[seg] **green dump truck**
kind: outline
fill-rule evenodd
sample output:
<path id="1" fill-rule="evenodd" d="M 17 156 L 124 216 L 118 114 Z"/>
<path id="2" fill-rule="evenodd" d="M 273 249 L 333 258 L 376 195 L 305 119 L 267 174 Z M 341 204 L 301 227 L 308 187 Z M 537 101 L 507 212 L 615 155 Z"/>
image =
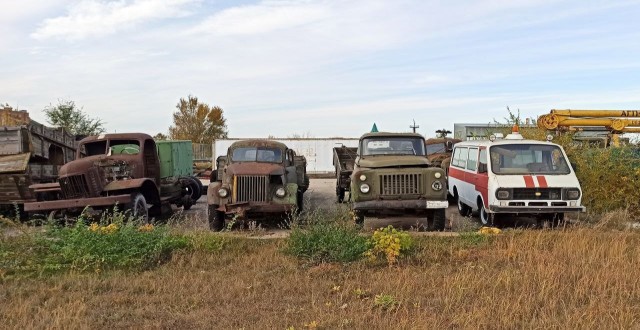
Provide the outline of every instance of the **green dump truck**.
<path id="1" fill-rule="evenodd" d="M 377 132 L 365 134 L 360 138 L 357 157 L 351 177 L 350 192 L 356 223 L 362 225 L 366 216 L 395 215 L 408 215 L 427 216 L 429 230 L 444 230 L 446 222 L 445 211 L 448 206 L 445 173 L 443 169 L 431 165 L 425 153 L 425 140 L 420 134 L 410 133 L 396 133 Z"/>
<path id="2" fill-rule="evenodd" d="M 35 184 L 30 187 L 38 198 L 37 202 L 25 203 L 25 211 L 32 213 L 63 212 L 73 215 L 80 213 L 86 206 L 98 210 L 111 209 L 117 204 L 134 215 L 148 221 L 149 216 L 158 216 L 171 212 L 171 204 L 188 209 L 197 201 L 203 190 L 202 185 L 199 180 L 191 175 L 193 161 L 191 141 L 154 141 L 149 135 L 141 133 L 126 133 L 122 134 L 106 134 L 88 137 L 80 141 L 76 159 L 61 167 L 57 183 Z M 52 198 L 52 193 L 60 198 Z"/>

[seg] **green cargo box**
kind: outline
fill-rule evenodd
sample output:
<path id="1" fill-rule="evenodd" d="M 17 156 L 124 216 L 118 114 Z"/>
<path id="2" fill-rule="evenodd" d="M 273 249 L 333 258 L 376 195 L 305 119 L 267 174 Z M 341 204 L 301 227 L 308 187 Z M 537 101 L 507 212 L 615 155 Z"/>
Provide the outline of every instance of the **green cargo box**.
<path id="1" fill-rule="evenodd" d="M 187 140 L 170 140 L 166 141 L 156 141 L 157 148 L 160 165 L 160 174 L 161 178 L 192 175 L 193 157 L 192 142 Z"/>

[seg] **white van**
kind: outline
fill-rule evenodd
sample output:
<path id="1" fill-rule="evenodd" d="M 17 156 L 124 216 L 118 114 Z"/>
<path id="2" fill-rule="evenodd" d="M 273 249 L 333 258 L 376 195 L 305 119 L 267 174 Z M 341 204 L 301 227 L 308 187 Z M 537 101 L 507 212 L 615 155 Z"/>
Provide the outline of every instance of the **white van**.
<path id="1" fill-rule="evenodd" d="M 585 212 L 585 207 L 581 205 L 582 192 L 579 182 L 563 148 L 555 143 L 523 139 L 518 132 L 518 128 L 514 125 L 514 132 L 503 139 L 496 139 L 494 135 L 490 140 L 465 141 L 456 143 L 449 169 L 448 182 L 449 193 L 457 200 L 459 212 L 464 216 L 469 216 L 473 211 L 477 211 L 483 224 L 489 226 L 494 225 L 495 216 L 500 214 L 521 215 L 534 215 L 543 221 L 551 221 L 556 225 L 563 222 L 565 212 Z"/>

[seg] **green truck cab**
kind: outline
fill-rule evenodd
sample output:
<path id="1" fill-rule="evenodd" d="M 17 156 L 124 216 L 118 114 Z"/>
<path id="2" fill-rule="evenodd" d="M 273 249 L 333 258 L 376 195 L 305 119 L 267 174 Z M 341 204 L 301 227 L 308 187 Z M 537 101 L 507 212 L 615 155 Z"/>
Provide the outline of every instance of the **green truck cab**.
<path id="1" fill-rule="evenodd" d="M 365 216 L 384 215 L 412 214 L 427 217 L 429 229 L 438 230 L 444 230 L 446 221 L 445 211 L 448 206 L 445 173 L 443 169 L 432 166 L 426 156 L 425 149 L 425 140 L 420 134 L 412 133 L 398 133 L 377 132 L 364 134 L 360 139 L 357 156 L 351 178 L 350 192 L 356 223 L 363 224 Z"/>
<path id="2" fill-rule="evenodd" d="M 306 160 L 304 156 L 299 156 L 284 144 L 276 141 L 255 139 L 234 142 L 229 148 L 226 156 L 222 156 L 217 159 L 216 170 L 212 171 L 211 181 L 207 190 L 208 218 L 211 230 L 219 231 L 223 229 L 226 217 L 248 218 L 255 215 L 278 214 L 303 210 L 303 194 L 309 186 L 309 179 L 306 172 Z"/>

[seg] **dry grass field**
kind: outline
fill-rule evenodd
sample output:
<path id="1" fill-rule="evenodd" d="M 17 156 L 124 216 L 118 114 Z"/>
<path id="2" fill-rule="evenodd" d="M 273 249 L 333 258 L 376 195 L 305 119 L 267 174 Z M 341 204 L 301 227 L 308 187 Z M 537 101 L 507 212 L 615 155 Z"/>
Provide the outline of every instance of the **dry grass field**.
<path id="1" fill-rule="evenodd" d="M 640 260 L 640 231 L 610 229 L 604 225 L 554 230 L 512 230 L 496 235 L 463 234 L 456 237 L 415 237 L 415 251 L 392 266 L 362 260 L 350 263 L 310 263 L 284 253 L 289 239 L 262 240 L 219 234 L 201 233 L 223 239 L 222 249 L 211 252 L 201 249 L 176 251 L 165 263 L 145 271 L 117 270 L 96 273 L 68 271 L 40 276 L 3 276 L 0 287 L 0 321 L 4 328 L 142 328 L 281 329 L 355 329 L 521 328 L 626 329 L 640 327 L 640 277 L 636 274 Z"/>

